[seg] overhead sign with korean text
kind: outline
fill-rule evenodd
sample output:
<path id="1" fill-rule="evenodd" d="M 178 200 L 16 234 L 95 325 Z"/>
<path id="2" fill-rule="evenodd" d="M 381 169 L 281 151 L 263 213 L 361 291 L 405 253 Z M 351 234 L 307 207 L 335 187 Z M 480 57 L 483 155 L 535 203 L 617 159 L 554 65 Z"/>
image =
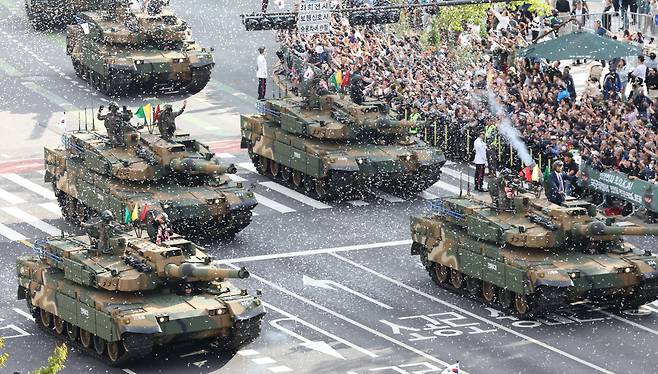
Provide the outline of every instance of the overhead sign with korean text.
<path id="1" fill-rule="evenodd" d="M 326 33 L 330 31 L 330 22 L 331 0 L 307 0 L 306 2 L 299 4 L 297 28 L 300 33 L 305 34 Z"/>

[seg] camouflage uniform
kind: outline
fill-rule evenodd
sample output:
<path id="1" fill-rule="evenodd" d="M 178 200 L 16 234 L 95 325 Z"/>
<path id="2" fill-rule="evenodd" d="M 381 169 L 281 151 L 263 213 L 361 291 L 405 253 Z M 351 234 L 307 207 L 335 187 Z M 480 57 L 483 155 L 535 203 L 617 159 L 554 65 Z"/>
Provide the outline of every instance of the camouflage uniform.
<path id="1" fill-rule="evenodd" d="M 164 110 L 159 114 L 158 123 L 158 127 L 160 134 L 162 138 L 168 141 L 172 139 L 175 133 L 176 129 L 175 118 L 182 114 L 185 109 L 185 105 L 178 111 L 174 113 L 170 104 L 166 104 Z"/>
<path id="2" fill-rule="evenodd" d="M 123 124 L 126 114 L 117 112 L 119 108 L 117 104 L 113 102 L 109 106 L 109 112 L 106 114 L 102 114 L 103 105 L 99 107 L 99 111 L 97 116 L 98 120 L 104 121 L 104 125 L 112 146 L 118 146 L 123 145 L 124 141 L 123 136 Z"/>
<path id="3" fill-rule="evenodd" d="M 81 223 L 81 227 L 87 230 L 87 232 L 90 237 L 95 239 L 96 254 L 105 253 L 110 252 L 109 243 L 109 238 L 117 231 L 118 227 L 113 221 L 115 216 L 109 211 L 107 210 L 102 212 L 100 220 L 93 223 Z"/>

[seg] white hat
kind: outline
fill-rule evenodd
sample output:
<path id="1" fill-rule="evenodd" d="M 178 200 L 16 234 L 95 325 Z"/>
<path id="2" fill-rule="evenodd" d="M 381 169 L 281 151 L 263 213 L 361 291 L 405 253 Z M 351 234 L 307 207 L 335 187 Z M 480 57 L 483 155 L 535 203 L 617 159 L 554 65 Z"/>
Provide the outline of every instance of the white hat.
<path id="1" fill-rule="evenodd" d="M 319 45 L 317 47 L 316 45 L 315 52 L 319 54 L 324 52 L 323 46 Z"/>

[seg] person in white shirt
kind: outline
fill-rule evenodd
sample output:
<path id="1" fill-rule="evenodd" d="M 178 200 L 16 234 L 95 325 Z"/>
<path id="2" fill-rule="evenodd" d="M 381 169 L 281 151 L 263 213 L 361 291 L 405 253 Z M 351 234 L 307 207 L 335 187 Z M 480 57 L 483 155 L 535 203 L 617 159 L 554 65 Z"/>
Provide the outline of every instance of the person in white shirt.
<path id="1" fill-rule="evenodd" d="M 484 141 L 484 134 L 485 133 L 481 132 L 476 139 L 474 143 L 474 147 L 475 155 L 474 162 L 476 167 L 475 176 L 475 191 L 487 192 L 483 188 L 484 177 L 485 173 L 485 168 L 487 164 L 487 147 Z"/>
<path id="2" fill-rule="evenodd" d="M 637 83 L 641 85 L 645 82 L 646 79 L 647 67 L 644 63 L 645 59 L 643 55 L 639 55 L 637 61 L 638 59 L 638 65 L 636 66 L 631 74 L 635 81 Z"/>
<path id="3" fill-rule="evenodd" d="M 258 48 L 259 54 L 257 58 L 257 73 L 256 73 L 258 80 L 258 100 L 264 100 L 266 93 L 267 69 L 267 62 L 265 57 L 266 51 L 265 47 Z"/>

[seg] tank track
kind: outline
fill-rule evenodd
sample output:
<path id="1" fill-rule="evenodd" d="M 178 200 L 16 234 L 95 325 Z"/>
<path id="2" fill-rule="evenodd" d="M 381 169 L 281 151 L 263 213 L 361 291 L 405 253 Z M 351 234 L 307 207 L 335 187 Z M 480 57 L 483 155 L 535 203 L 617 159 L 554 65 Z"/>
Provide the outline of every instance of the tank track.
<path id="1" fill-rule="evenodd" d="M 39 319 L 39 307 L 32 308 L 28 300 L 27 305 L 35 319 L 35 323 L 40 330 L 81 351 L 102 361 L 109 366 L 119 366 L 147 357 L 153 351 L 153 342 L 150 336 L 141 336 L 132 334 L 128 334 L 121 341 L 125 347 L 121 356 L 114 362 L 105 354 L 101 355 L 94 349 L 93 344 L 88 348 L 84 347 L 80 341 L 79 332 L 76 340 L 72 340 L 67 334 L 66 330 L 60 335 L 53 326 L 47 327 L 42 324 Z"/>
<path id="2" fill-rule="evenodd" d="M 191 74 L 192 75 L 190 83 L 185 87 L 185 91 L 191 94 L 195 94 L 199 92 L 204 89 L 209 82 L 211 78 L 211 73 L 209 69 L 192 69 Z"/>
<path id="3" fill-rule="evenodd" d="M 261 330 L 261 321 L 263 314 L 246 320 L 242 320 L 235 323 L 233 327 L 231 336 L 219 338 L 211 345 L 220 350 L 232 351 L 236 351 L 248 344 L 256 340 L 260 334 Z"/>

